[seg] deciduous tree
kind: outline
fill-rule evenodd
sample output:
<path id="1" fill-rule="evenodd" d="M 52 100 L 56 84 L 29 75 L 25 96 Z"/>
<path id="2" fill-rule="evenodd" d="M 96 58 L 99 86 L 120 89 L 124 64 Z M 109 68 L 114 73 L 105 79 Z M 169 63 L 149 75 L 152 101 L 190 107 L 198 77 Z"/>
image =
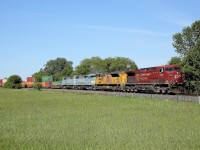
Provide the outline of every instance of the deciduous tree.
<path id="1" fill-rule="evenodd" d="M 181 63 L 181 58 L 176 56 L 174 57 L 173 57 L 169 60 L 168 64 L 171 65 L 179 65 L 180 67 Z"/>
<path id="2" fill-rule="evenodd" d="M 80 65 L 76 67 L 75 73 L 80 74 L 98 73 L 107 72 L 123 71 L 137 69 L 137 66 L 134 61 L 128 58 L 120 57 L 111 58 L 111 57 L 104 59 L 99 58 L 101 57 L 93 57 L 89 59 L 83 59 L 85 60 L 81 61 Z"/>
<path id="3" fill-rule="evenodd" d="M 184 71 L 190 74 L 191 81 L 192 80 L 194 80 L 199 81 L 200 79 L 200 41 L 198 41 L 198 43 L 192 48 L 188 51 L 186 56 L 183 59 L 182 66 L 183 64 L 183 71 Z"/>
<path id="4" fill-rule="evenodd" d="M 190 26 L 184 28 L 181 33 L 176 33 L 173 37 L 174 42 L 173 45 L 176 51 L 182 58 L 182 62 L 181 64 L 183 68 L 183 71 L 187 72 L 187 74 L 189 74 L 190 79 L 193 80 L 200 80 L 200 20 L 196 21 Z"/>
<path id="5" fill-rule="evenodd" d="M 13 76 L 10 76 L 5 84 L 5 87 L 8 88 L 17 89 L 21 88 L 21 84 L 22 80 L 20 76 L 16 75 L 11 75 Z"/>
<path id="6" fill-rule="evenodd" d="M 62 80 L 60 79 L 64 76 L 68 76 L 73 72 L 72 61 L 69 61 L 64 58 L 58 58 L 54 60 L 50 60 L 44 65 L 44 69 L 40 69 L 40 71 L 35 73 L 34 75 L 33 73 L 33 78 L 34 76 L 37 82 L 41 82 L 42 80 L 42 76 L 48 76 L 46 75 L 53 76 L 53 80 Z"/>
<path id="7" fill-rule="evenodd" d="M 54 60 L 49 60 L 45 65 L 44 71 L 50 75 L 55 75 L 53 74 L 61 73 L 64 69 L 66 70 L 62 73 L 67 73 L 64 75 L 70 75 L 73 70 L 72 64 L 74 64 L 70 61 L 68 61 L 64 58 L 58 58 Z"/>
<path id="8" fill-rule="evenodd" d="M 37 83 L 38 82 L 42 82 L 42 76 L 44 76 L 48 75 L 41 67 L 40 71 L 37 72 L 32 75 L 34 77 Z"/>
<path id="9" fill-rule="evenodd" d="M 196 21 L 191 25 L 191 27 L 189 26 L 184 28 L 181 33 L 177 33 L 173 35 L 173 45 L 175 49 L 175 50 L 179 55 L 180 53 L 180 56 L 184 57 L 190 49 L 196 46 L 198 41 L 200 40 L 200 20 Z"/>

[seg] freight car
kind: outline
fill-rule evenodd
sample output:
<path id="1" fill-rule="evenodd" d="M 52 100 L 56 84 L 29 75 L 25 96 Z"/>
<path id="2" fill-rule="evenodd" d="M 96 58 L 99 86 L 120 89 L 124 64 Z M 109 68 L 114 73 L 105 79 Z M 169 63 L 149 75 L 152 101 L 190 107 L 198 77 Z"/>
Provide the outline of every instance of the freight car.
<path id="1" fill-rule="evenodd" d="M 95 74 L 85 75 L 81 75 L 70 77 L 64 77 L 61 84 L 62 88 L 77 89 L 82 89 L 105 90 L 123 91 L 130 92 L 142 92 L 165 93 L 183 93 L 185 89 L 185 82 L 184 78 L 185 76 L 184 72 L 180 72 L 180 67 L 175 65 L 166 65 L 164 66 L 160 66 L 147 68 L 143 68 L 139 70 L 135 70 L 123 72 L 105 73 Z"/>
<path id="2" fill-rule="evenodd" d="M 57 81 L 53 81 L 55 82 L 52 82 L 51 87 L 51 89 L 61 89 L 61 82 Z"/>
<path id="3" fill-rule="evenodd" d="M 53 80 L 53 77 L 51 76 L 42 76 L 42 83 L 41 83 L 43 88 L 51 88 Z"/>
<path id="4" fill-rule="evenodd" d="M 40 83 L 42 86 L 42 88 L 60 88 L 59 84 L 56 82 L 54 82 L 54 84 L 58 84 L 56 85 L 52 85 L 53 83 L 53 79 L 52 76 L 42 76 L 42 82 L 36 82 L 36 81 L 34 77 L 27 77 L 27 80 L 26 81 L 21 83 L 21 86 L 24 88 L 33 88 L 34 83 Z"/>

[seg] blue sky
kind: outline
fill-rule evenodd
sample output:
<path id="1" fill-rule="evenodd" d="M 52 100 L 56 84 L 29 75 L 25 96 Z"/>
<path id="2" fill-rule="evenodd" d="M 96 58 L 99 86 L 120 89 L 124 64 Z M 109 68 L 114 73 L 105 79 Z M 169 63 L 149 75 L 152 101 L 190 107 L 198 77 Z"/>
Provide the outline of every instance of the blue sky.
<path id="1" fill-rule="evenodd" d="M 0 54 L 1 58 L 0 69 L 0 78 L 8 77 L 14 74 L 18 74 L 24 79 L 39 70 L 49 60 L 59 57 L 63 57 L 73 62 L 74 67 L 78 65 L 81 60 L 95 56 L 103 58 L 120 56 L 121 57 L 127 57 L 135 61 L 139 68 L 166 64 L 171 57 L 177 55 L 172 45 L 172 35 L 181 31 L 183 27 L 188 26 L 195 21 L 200 19 L 199 0 L 120 0 L 56 0 L 4 0 L 0 0 Z"/>

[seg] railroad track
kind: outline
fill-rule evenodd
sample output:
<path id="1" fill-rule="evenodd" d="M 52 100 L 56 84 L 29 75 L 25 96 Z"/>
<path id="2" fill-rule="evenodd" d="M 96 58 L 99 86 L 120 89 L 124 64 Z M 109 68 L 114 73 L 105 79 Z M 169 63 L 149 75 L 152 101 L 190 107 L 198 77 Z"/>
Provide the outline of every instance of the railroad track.
<path id="1" fill-rule="evenodd" d="M 146 98 L 153 99 L 168 100 L 172 100 L 178 102 L 190 102 L 199 103 L 200 105 L 200 96 L 197 95 L 185 94 L 168 95 L 164 94 L 156 94 L 138 93 L 131 93 L 121 92 L 103 91 L 97 91 L 85 90 L 81 90 L 63 89 L 41 89 L 44 91 L 48 91 L 53 92 L 57 91 L 63 93 L 74 93 L 91 94 L 99 95 L 112 96 L 120 96 L 135 97 Z"/>

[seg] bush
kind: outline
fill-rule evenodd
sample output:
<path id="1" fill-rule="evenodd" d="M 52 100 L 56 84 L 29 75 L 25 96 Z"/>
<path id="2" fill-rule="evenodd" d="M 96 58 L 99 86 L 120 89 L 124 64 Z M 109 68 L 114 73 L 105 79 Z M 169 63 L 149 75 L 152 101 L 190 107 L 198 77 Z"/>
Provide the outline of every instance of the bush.
<path id="1" fill-rule="evenodd" d="M 22 88 L 21 84 L 22 80 L 20 76 L 16 75 L 11 75 L 13 76 L 10 76 L 5 84 L 5 88 L 18 89 Z"/>
<path id="2" fill-rule="evenodd" d="M 33 88 L 39 91 L 40 91 L 42 87 L 41 83 L 34 83 L 33 86 Z"/>

